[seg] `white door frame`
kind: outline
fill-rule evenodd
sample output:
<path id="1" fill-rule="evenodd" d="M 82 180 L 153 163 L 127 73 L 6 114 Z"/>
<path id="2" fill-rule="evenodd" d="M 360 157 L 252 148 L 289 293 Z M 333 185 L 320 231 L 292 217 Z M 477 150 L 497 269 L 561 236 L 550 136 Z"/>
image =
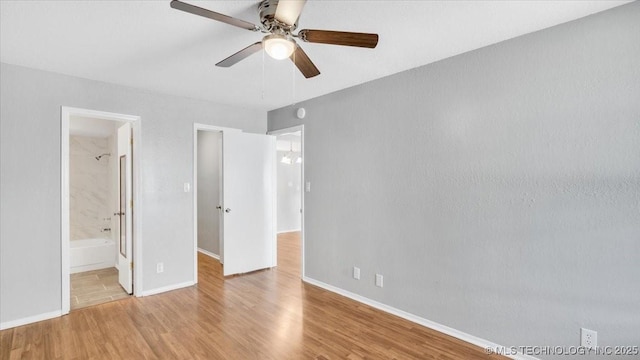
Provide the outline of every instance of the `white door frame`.
<path id="1" fill-rule="evenodd" d="M 128 115 L 63 106 L 61 110 L 61 255 L 61 311 L 62 315 L 68 314 L 70 310 L 70 217 L 69 190 L 69 155 L 70 120 L 71 116 L 76 116 L 94 118 L 104 120 L 124 122 L 131 122 L 133 130 L 133 177 L 132 181 L 134 190 L 133 197 L 135 209 L 133 213 L 134 265 L 134 296 L 142 296 L 143 285 L 142 266 L 142 238 L 141 234 L 142 224 L 141 218 L 142 208 L 140 198 L 141 131 L 141 116 Z"/>
<path id="2" fill-rule="evenodd" d="M 208 131 L 221 132 L 223 140 L 224 142 L 224 132 L 242 132 L 242 130 L 234 128 L 222 127 L 198 123 L 194 123 L 193 142 L 193 193 L 193 232 L 194 254 L 194 265 L 193 274 L 194 284 L 198 283 L 198 263 L 197 259 L 198 253 L 198 189 L 197 183 L 198 166 L 198 135 L 198 131 Z M 222 260 L 222 253 L 223 245 L 222 230 L 223 224 L 221 221 L 219 229 L 219 237 L 220 241 L 219 252 L 220 259 Z M 220 197 L 221 205 L 223 199 Z M 222 181 L 219 185 L 222 186 Z"/>
<path id="3" fill-rule="evenodd" d="M 304 153 L 304 125 L 296 126 L 280 129 L 267 132 L 267 134 L 277 136 L 299 131 L 301 132 L 301 155 L 302 160 L 301 167 L 301 184 L 300 188 L 301 192 L 301 206 L 302 210 L 301 217 L 301 278 L 306 278 L 305 267 L 305 258 L 304 254 L 305 244 L 304 238 L 305 239 L 305 207 L 304 205 L 305 201 L 305 190 L 306 186 L 305 181 L 305 162 L 306 164 Z"/>

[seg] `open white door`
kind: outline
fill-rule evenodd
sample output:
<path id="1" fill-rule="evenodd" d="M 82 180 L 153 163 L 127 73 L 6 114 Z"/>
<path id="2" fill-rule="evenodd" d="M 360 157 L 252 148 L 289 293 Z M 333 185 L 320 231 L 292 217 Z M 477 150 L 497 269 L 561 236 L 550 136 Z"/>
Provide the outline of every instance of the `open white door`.
<path id="1" fill-rule="evenodd" d="M 223 245 L 222 252 L 224 261 L 223 276 L 249 272 L 276 266 L 275 197 L 276 174 L 275 169 L 276 161 L 275 136 L 235 132 L 223 132 L 223 139 Z"/>
<path id="2" fill-rule="evenodd" d="M 117 165 L 118 173 L 119 205 L 118 212 L 114 215 L 118 216 L 118 260 L 119 282 L 127 293 L 132 294 L 133 290 L 133 281 L 132 226 L 132 209 L 132 129 L 130 123 L 126 123 L 118 129 L 118 161 Z"/>

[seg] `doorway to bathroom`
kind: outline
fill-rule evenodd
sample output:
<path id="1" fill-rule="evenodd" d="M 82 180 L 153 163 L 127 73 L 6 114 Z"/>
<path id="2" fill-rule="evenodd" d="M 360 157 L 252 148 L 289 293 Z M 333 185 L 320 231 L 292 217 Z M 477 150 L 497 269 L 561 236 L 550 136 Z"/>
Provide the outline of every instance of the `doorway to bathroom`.
<path id="1" fill-rule="evenodd" d="M 137 283 L 139 276 L 134 270 L 134 256 L 139 259 L 139 238 L 135 232 L 139 227 L 137 222 L 139 206 L 135 208 L 137 191 L 138 160 L 132 155 L 139 150 L 134 139 L 139 137 L 139 117 L 81 109 L 62 107 L 61 154 L 62 162 L 62 251 L 61 255 L 62 271 L 62 309 L 63 315 L 72 310 L 130 297 L 139 287 Z"/>

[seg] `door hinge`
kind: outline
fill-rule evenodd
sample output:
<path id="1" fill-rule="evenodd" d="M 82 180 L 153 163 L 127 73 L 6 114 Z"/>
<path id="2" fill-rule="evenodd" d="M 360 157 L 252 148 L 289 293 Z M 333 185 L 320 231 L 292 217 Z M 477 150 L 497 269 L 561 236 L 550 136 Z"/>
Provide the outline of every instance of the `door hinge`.
<path id="1" fill-rule="evenodd" d="M 133 145 L 133 137 L 131 137 L 130 140 L 130 144 Z"/>
<path id="2" fill-rule="evenodd" d="M 134 265 L 133 260 L 130 264 L 130 267 L 133 271 Z"/>
<path id="3" fill-rule="evenodd" d="M 130 207 L 133 208 L 133 200 L 130 200 Z"/>

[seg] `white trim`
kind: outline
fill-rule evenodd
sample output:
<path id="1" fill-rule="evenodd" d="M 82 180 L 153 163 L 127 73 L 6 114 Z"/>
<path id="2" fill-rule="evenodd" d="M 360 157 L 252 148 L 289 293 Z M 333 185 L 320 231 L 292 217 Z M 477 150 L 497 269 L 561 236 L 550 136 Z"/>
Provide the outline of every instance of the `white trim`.
<path id="1" fill-rule="evenodd" d="M 306 165 L 305 156 L 305 136 L 304 125 L 296 126 L 280 129 L 269 131 L 266 134 L 278 136 L 298 131 L 302 132 L 300 138 L 301 144 L 300 155 L 302 159 L 301 170 L 301 210 L 302 208 L 300 230 L 293 230 L 296 231 L 300 231 L 301 235 L 301 276 L 304 279 L 306 275 L 305 268 L 305 212 L 306 214 L 305 205 L 305 163 Z"/>
<path id="2" fill-rule="evenodd" d="M 141 117 L 137 116 L 62 106 L 61 111 L 61 241 L 61 306 L 60 315 L 68 314 L 70 310 L 70 260 L 69 243 L 70 239 L 69 216 L 69 138 L 70 116 L 88 117 L 112 121 L 131 122 L 133 130 L 133 182 L 134 192 L 133 196 L 134 206 L 133 218 L 134 228 L 134 295 L 139 297 L 142 292 L 143 284 L 142 270 L 143 266 L 142 257 L 142 219 L 141 215 L 142 211 L 141 193 L 140 189 L 141 183 Z"/>
<path id="3" fill-rule="evenodd" d="M 37 315 L 6 322 L 0 323 L 0 330 L 3 330 L 20 326 L 41 321 L 48 320 L 54 318 L 59 317 L 63 315 L 59 309 L 55 311 L 41 314 Z"/>
<path id="4" fill-rule="evenodd" d="M 301 230 L 301 228 L 297 228 L 299 229 L 291 229 L 287 230 L 277 231 L 277 235 L 278 234 L 293 232 L 300 232 Z"/>
<path id="5" fill-rule="evenodd" d="M 135 122 L 140 120 L 140 116 L 115 113 L 94 110 L 79 108 L 64 106 L 62 106 L 62 111 L 67 113 L 73 116 L 81 116 L 85 117 L 96 118 L 104 120 L 119 121 Z"/>
<path id="6" fill-rule="evenodd" d="M 345 290 L 305 276 L 301 279 L 306 283 L 313 285 L 343 296 L 372 307 L 434 330 L 485 349 L 490 348 L 490 349 L 503 348 L 502 346 L 489 341 L 466 333 L 404 311 Z M 533 360 L 538 358 L 522 354 L 515 355 L 506 355 L 513 359 Z"/>
<path id="7" fill-rule="evenodd" d="M 278 164 L 277 155 L 277 137 L 269 134 L 267 136 L 272 138 L 273 149 L 271 167 L 271 185 L 270 194 L 272 197 L 271 206 L 272 220 L 270 237 L 271 235 L 271 242 L 272 260 L 271 267 L 277 267 L 278 261 L 278 247 L 277 224 L 277 168 Z"/>
<path id="8" fill-rule="evenodd" d="M 69 179 L 69 126 L 72 109 L 63 106 L 61 109 L 61 235 L 61 308 L 61 315 L 68 314 L 70 310 L 70 230 Z"/>
<path id="9" fill-rule="evenodd" d="M 212 125 L 197 123 L 193 123 L 193 168 L 192 181 L 193 185 L 192 198 L 193 207 L 192 211 L 193 215 L 193 243 L 194 249 L 193 254 L 194 258 L 193 277 L 193 282 L 194 284 L 198 283 L 198 267 L 197 254 L 199 249 L 197 240 L 198 236 L 198 228 L 197 230 L 198 221 L 197 180 L 198 163 L 197 150 L 197 136 L 199 130 L 208 131 L 218 131 L 224 133 L 225 131 L 230 132 L 242 132 L 242 130 L 234 128 L 223 127 Z M 220 240 L 222 243 L 222 236 L 220 236 Z M 222 252 L 222 246 L 220 246 L 220 251 Z M 222 224 L 220 224 L 220 229 L 222 229 Z"/>
<path id="10" fill-rule="evenodd" d="M 145 291 L 143 291 L 141 296 L 149 296 L 180 289 L 182 288 L 189 287 L 195 285 L 195 282 L 191 281 L 180 283 L 149 290 Z"/>
<path id="11" fill-rule="evenodd" d="M 204 249 L 198 247 L 197 251 L 203 254 L 208 256 L 217 260 L 221 260 L 220 259 L 219 255 L 213 253 Z"/>

